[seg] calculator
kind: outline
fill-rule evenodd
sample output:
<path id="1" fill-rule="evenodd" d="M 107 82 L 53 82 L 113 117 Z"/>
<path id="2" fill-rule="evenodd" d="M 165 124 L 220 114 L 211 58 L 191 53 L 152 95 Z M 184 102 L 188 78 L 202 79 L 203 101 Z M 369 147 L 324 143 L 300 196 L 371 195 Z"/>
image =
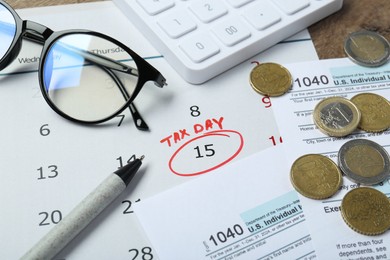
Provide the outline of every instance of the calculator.
<path id="1" fill-rule="evenodd" d="M 172 67 L 188 82 L 194 84 L 200 84 L 224 72 L 234 66 L 248 59 L 340 9 L 343 5 L 343 0 L 113 0 L 126 16 L 163 56 Z"/>

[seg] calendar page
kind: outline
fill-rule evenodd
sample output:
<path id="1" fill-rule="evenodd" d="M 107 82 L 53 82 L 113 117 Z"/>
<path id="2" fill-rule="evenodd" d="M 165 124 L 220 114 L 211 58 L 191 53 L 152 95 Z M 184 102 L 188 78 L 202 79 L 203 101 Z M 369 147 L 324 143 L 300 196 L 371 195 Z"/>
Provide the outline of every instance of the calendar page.
<path id="1" fill-rule="evenodd" d="M 145 155 L 143 166 L 126 191 L 57 256 L 61 259 L 153 259 L 158 258 L 134 215 L 134 205 L 146 198 L 193 179 L 207 174 L 223 166 L 270 147 L 279 145 L 282 141 L 273 114 L 270 100 L 254 92 L 249 83 L 249 72 L 259 62 L 270 61 L 284 63 L 316 59 L 315 51 L 307 31 L 283 42 L 202 85 L 190 85 L 180 78 L 159 53 L 144 39 L 142 35 L 111 2 L 107 2 L 18 10 L 21 18 L 35 21 L 56 30 L 79 28 L 94 30 L 107 34 L 123 42 L 151 63 L 166 77 L 168 85 L 161 89 L 148 83 L 134 102 L 151 130 L 146 132 L 137 130 L 128 111 L 104 124 L 93 126 L 75 124 L 56 114 L 46 103 L 40 92 L 37 69 L 40 58 L 41 46 L 24 41 L 22 51 L 13 63 L 0 73 L 0 101 L 2 120 L 1 134 L 0 195 L 1 212 L 0 217 L 0 239 L 2 246 L 1 259 L 17 259 L 58 223 L 90 192 L 111 173 L 136 157 Z"/>

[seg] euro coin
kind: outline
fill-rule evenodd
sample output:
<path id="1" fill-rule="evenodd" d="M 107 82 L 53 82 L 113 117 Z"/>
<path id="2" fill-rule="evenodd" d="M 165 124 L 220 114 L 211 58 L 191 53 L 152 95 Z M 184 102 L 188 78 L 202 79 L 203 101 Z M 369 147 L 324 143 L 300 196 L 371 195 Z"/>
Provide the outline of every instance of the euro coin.
<path id="1" fill-rule="evenodd" d="M 335 163 L 327 157 L 317 154 L 308 154 L 298 158 L 292 165 L 290 173 L 290 178 L 293 186 L 299 193 L 306 197 L 314 199 L 323 199 L 328 198 L 335 194 L 339 189 L 342 183 L 342 176 L 341 172 Z"/>
<path id="2" fill-rule="evenodd" d="M 364 139 L 356 139 L 347 142 L 340 148 L 338 156 L 338 164 L 341 170 L 346 176 L 347 178 L 356 183 L 367 185 L 372 185 L 380 183 L 388 178 L 390 171 L 389 155 L 384 148 L 375 142 Z"/>
<path id="3" fill-rule="evenodd" d="M 385 64 L 388 60 L 390 53 L 389 48 L 389 42 L 384 37 L 379 34 L 375 32 L 369 31 L 359 31 L 350 34 L 346 39 L 344 45 L 344 49 L 349 58 L 354 62 L 360 65 L 370 67 L 376 67 Z"/>
<path id="4" fill-rule="evenodd" d="M 390 228 L 390 202 L 386 195 L 375 189 L 367 187 L 359 187 L 348 192 L 344 197 L 341 204 L 341 210 L 342 216 L 347 225 L 355 231 L 365 235 L 378 235 L 383 233 Z"/>
<path id="5" fill-rule="evenodd" d="M 280 96 L 287 92 L 291 88 L 292 84 L 292 77 L 289 71 L 284 67 L 278 64 L 274 63 L 261 63 L 252 69 L 250 76 L 250 83 L 252 87 L 257 93 L 268 96 Z"/>
<path id="6" fill-rule="evenodd" d="M 361 114 L 357 107 L 349 100 L 341 97 L 330 97 L 322 100 L 318 103 L 314 109 L 313 116 L 314 122 L 320 131 L 330 136 L 340 137 L 345 136 L 353 132 L 357 127 L 359 123 L 361 118 Z"/>
<path id="7" fill-rule="evenodd" d="M 369 132 L 380 132 L 385 130 L 390 127 L 390 104 L 388 100 L 381 96 L 373 93 L 363 93 L 354 96 L 350 99 L 357 107 L 361 113 L 361 119 L 358 127 L 363 130 Z"/>

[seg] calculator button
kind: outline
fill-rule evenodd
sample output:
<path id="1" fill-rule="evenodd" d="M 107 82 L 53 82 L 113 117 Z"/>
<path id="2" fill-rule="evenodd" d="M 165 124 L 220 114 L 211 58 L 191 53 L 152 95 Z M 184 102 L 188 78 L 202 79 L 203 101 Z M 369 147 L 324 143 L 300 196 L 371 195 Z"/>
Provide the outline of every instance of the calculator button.
<path id="1" fill-rule="evenodd" d="M 240 7 L 248 3 L 254 1 L 252 0 L 227 0 L 227 2 L 231 5 L 236 8 Z"/>
<path id="2" fill-rule="evenodd" d="M 280 21 L 281 21 L 281 17 L 277 9 L 270 4 L 266 2 L 262 3 L 252 7 L 244 13 L 243 12 L 243 16 L 247 19 L 250 24 L 254 26 L 257 30 L 263 30 Z"/>
<path id="3" fill-rule="evenodd" d="M 251 34 L 249 30 L 243 22 L 237 17 L 233 17 L 233 18 L 227 20 L 214 27 L 213 28 L 212 30 L 217 37 L 226 45 L 228 46 L 232 46 L 242 41 L 251 36 Z"/>
<path id="4" fill-rule="evenodd" d="M 172 13 L 162 18 L 157 22 L 161 28 L 165 31 L 168 36 L 175 39 L 180 37 L 187 33 L 196 29 L 197 27 L 196 23 L 191 19 L 188 13 L 184 10 Z"/>
<path id="5" fill-rule="evenodd" d="M 174 6 L 175 5 L 173 1 L 174 0 L 157 0 L 159 1 L 151 0 L 137 0 L 137 3 L 142 6 L 143 9 L 150 15 L 155 15 L 164 11 Z"/>
<path id="6" fill-rule="evenodd" d="M 309 6 L 310 4 L 309 0 L 273 0 L 273 2 L 277 4 L 286 14 L 291 15 Z"/>
<path id="7" fill-rule="evenodd" d="M 228 11 L 226 7 L 222 2 L 213 0 L 204 0 L 200 1 L 197 1 L 193 3 L 190 7 L 190 8 L 193 12 L 202 22 L 207 23 L 212 21 L 226 14 Z"/>
<path id="8" fill-rule="evenodd" d="M 203 61 L 215 55 L 220 51 L 219 47 L 214 41 L 211 37 L 211 36 L 205 33 L 204 34 L 200 34 L 185 41 L 179 46 L 190 59 L 194 62 L 198 63 Z"/>

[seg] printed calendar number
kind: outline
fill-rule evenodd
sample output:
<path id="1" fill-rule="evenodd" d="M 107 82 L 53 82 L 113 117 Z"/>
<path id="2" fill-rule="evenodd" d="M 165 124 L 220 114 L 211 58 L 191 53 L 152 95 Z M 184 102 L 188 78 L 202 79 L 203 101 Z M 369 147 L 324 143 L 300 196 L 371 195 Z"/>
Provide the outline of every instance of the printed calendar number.
<path id="1" fill-rule="evenodd" d="M 213 148 L 213 144 L 207 144 L 202 147 L 198 146 L 197 146 L 193 149 L 195 150 L 197 155 L 196 158 L 198 158 L 211 157 L 215 155 L 215 150 Z"/>
<path id="2" fill-rule="evenodd" d="M 265 108 L 269 108 L 273 106 L 272 105 L 271 98 L 269 96 L 265 96 L 262 98 L 262 102 L 265 106 Z"/>
<path id="3" fill-rule="evenodd" d="M 206 173 L 218 168 L 226 164 L 235 158 L 242 150 L 244 143 L 243 137 L 239 132 L 232 130 L 216 130 L 200 134 L 184 143 L 173 153 L 168 163 L 169 168 L 174 174 L 185 177 L 198 175 Z M 202 164 L 198 164 L 199 160 L 202 160 Z"/>
<path id="4" fill-rule="evenodd" d="M 124 160 L 122 156 L 120 156 L 117 158 L 116 159 L 119 163 L 118 169 L 121 168 L 125 165 L 135 160 L 136 159 L 136 155 L 134 153 L 128 160 L 127 158 L 127 162 L 126 160 L 124 164 Z"/>
<path id="5" fill-rule="evenodd" d="M 200 108 L 197 106 L 195 105 L 190 107 L 191 115 L 193 117 L 199 117 L 201 115 Z"/>
<path id="6" fill-rule="evenodd" d="M 125 115 L 121 114 L 115 117 L 119 118 L 119 121 L 117 126 L 120 127 L 121 126 L 124 119 L 125 119 Z"/>
<path id="7" fill-rule="evenodd" d="M 122 204 L 126 205 L 126 207 L 123 212 L 123 214 L 131 214 L 135 212 L 132 209 L 132 208 L 133 203 L 139 202 L 142 200 L 138 199 L 137 200 L 133 202 L 129 200 L 126 200 L 122 201 Z"/>
<path id="8" fill-rule="evenodd" d="M 45 124 L 40 127 L 40 132 L 41 136 L 46 136 L 50 135 L 51 131 L 49 128 L 49 124 Z"/>
<path id="9" fill-rule="evenodd" d="M 283 139 L 280 135 L 280 137 L 271 136 L 270 138 L 269 136 L 269 141 L 270 139 L 274 147 L 275 146 L 279 144 L 283 143 Z"/>
<path id="10" fill-rule="evenodd" d="M 36 179 L 40 180 L 56 178 L 59 174 L 58 167 L 57 165 L 50 165 L 45 168 L 43 167 L 39 167 L 37 170 L 39 174 L 39 177 Z"/>
<path id="11" fill-rule="evenodd" d="M 144 246 L 141 250 L 137 249 L 130 249 L 129 251 L 133 256 L 132 260 L 151 260 L 153 259 L 152 248 L 147 246 L 145 248 Z"/>
<path id="12" fill-rule="evenodd" d="M 39 216 L 42 216 L 42 219 L 40 223 L 39 222 L 39 226 L 45 226 L 54 224 L 58 224 L 62 219 L 62 214 L 60 210 L 55 210 L 51 212 L 41 212 L 40 211 Z"/>

